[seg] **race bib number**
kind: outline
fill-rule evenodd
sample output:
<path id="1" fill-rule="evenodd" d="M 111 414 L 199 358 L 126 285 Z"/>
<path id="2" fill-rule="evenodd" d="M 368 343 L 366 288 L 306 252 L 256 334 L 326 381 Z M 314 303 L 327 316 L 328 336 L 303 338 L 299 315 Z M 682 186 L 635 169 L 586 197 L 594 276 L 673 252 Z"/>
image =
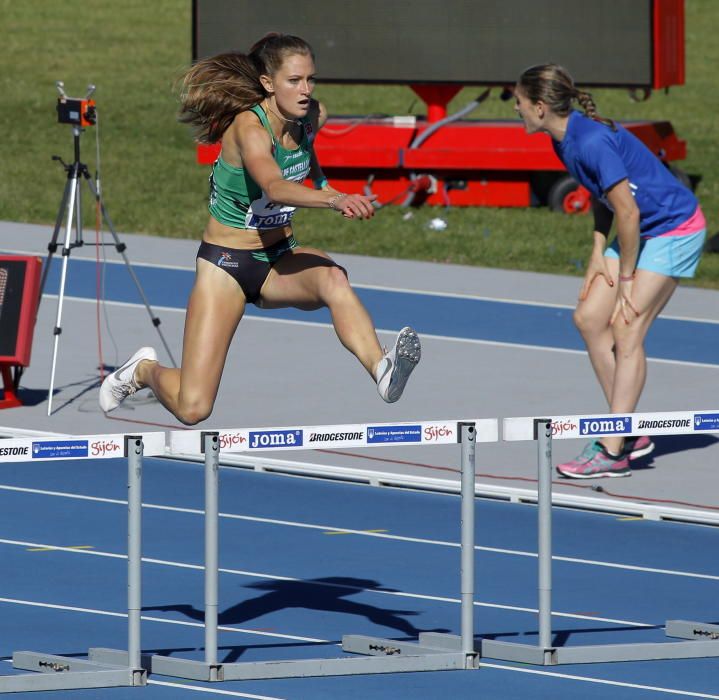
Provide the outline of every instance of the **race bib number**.
<path id="1" fill-rule="evenodd" d="M 289 223 L 294 213 L 296 207 L 277 204 L 269 200 L 263 192 L 262 197 L 251 203 L 246 215 L 246 228 L 253 229 L 263 229 L 280 227 Z"/>

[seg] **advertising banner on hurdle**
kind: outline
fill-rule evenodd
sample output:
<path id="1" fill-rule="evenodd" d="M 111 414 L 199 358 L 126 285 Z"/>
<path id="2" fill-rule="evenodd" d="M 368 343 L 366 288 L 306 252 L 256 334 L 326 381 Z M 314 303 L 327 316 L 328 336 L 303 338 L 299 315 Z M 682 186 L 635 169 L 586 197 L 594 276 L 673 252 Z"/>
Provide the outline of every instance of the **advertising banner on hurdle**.
<path id="1" fill-rule="evenodd" d="M 653 435 L 674 435 L 719 432 L 719 409 L 713 410 L 698 410 L 652 413 L 612 414 L 595 414 L 576 416 L 547 416 L 552 425 L 551 434 L 553 439 L 597 438 L 608 436 Z M 539 418 L 530 417 L 504 418 L 503 425 L 503 440 L 508 441 L 535 440 L 535 423 Z"/>
<path id="2" fill-rule="evenodd" d="M 46 438 L 17 438 L 0 440 L 0 462 L 18 462 L 48 460 L 96 459 L 125 458 L 125 434 L 105 435 L 71 436 L 54 436 Z M 160 456 L 165 454 L 165 435 L 160 431 L 150 433 L 139 433 L 135 436 L 143 439 L 143 455 L 148 456 Z"/>
<path id="3" fill-rule="evenodd" d="M 304 450 L 335 448 L 351 448 L 440 444 L 456 444 L 460 441 L 459 424 L 468 422 L 476 425 L 478 442 L 496 442 L 498 438 L 498 424 L 496 419 L 445 419 L 428 421 L 355 424 L 320 426 L 310 426 L 218 429 L 214 431 L 173 431 L 169 433 L 169 451 L 174 454 L 196 454 L 202 450 L 202 438 L 208 432 L 218 432 L 221 452 L 230 453 L 281 450 Z"/>

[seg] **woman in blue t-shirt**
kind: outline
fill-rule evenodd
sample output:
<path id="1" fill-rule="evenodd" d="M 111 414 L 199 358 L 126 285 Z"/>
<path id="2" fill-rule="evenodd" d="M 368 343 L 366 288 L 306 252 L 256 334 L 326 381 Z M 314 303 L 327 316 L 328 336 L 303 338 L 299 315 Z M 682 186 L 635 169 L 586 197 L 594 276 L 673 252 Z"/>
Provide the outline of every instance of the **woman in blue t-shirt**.
<path id="1" fill-rule="evenodd" d="M 693 277 L 702 251 L 707 227 L 696 197 L 672 175 L 665 165 L 637 138 L 621 126 L 600 116 L 590 94 L 577 89 L 567 71 L 554 63 L 530 67 L 520 76 L 515 89 L 515 110 L 524 122 L 527 133 L 549 133 L 556 153 L 572 176 L 592 193 L 594 217 L 594 243 L 573 319 L 585 342 L 591 363 L 613 413 L 632 413 L 636 407 L 646 379 L 646 358 L 643 343 L 650 326 L 675 291 L 680 277 Z M 654 446 L 649 437 L 627 438 L 613 436 L 590 442 L 576 459 L 556 467 L 560 474 L 574 478 L 631 476 L 629 460 L 650 453 Z M 607 238 L 614 221 L 617 235 L 608 248 Z M 572 109 L 574 100 L 581 106 L 583 113 Z"/>

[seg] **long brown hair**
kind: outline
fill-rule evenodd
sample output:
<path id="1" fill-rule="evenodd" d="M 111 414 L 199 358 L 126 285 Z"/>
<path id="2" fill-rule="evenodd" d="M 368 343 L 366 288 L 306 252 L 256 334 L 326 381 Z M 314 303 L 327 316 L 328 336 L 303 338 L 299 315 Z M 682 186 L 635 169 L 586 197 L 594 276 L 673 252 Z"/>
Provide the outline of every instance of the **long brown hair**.
<path id="1" fill-rule="evenodd" d="M 211 144 L 219 141 L 238 113 L 249 109 L 263 100 L 267 94 L 260 81 L 260 75 L 274 76 L 288 55 L 299 54 L 314 56 L 309 44 L 297 36 L 271 33 L 256 42 L 247 54 L 237 51 L 226 52 L 199 60 L 180 78 L 180 107 L 177 120 L 192 127 L 195 138 L 201 143 Z"/>
<path id="2" fill-rule="evenodd" d="M 517 82 L 518 85 L 529 100 L 535 103 L 541 100 L 548 105 L 553 112 L 560 116 L 568 116 L 572 108 L 572 102 L 576 100 L 587 116 L 616 130 L 616 126 L 612 120 L 599 115 L 591 93 L 577 89 L 570 74 L 560 65 L 550 63 L 533 66 L 524 71 Z"/>

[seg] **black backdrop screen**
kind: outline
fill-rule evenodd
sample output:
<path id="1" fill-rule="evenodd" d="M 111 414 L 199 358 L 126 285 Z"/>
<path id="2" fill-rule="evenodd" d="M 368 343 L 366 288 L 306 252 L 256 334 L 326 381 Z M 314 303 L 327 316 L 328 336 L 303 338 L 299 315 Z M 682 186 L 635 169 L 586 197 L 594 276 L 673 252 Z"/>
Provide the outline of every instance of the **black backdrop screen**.
<path id="1" fill-rule="evenodd" d="M 11 356 L 15 355 L 18 338 L 19 324 L 23 299 L 23 293 L 27 263 L 23 260 L 12 260 L 2 259 L 0 263 L 0 356 Z"/>
<path id="2" fill-rule="evenodd" d="M 400 83 L 512 84 L 527 66 L 554 61 L 565 66 L 580 85 L 641 87 L 652 85 L 652 0 L 370 0 L 195 0 L 193 11 L 193 59 L 232 49 L 247 51 L 256 40 L 271 31 L 300 35 L 314 47 L 319 80 L 329 82 Z"/>

